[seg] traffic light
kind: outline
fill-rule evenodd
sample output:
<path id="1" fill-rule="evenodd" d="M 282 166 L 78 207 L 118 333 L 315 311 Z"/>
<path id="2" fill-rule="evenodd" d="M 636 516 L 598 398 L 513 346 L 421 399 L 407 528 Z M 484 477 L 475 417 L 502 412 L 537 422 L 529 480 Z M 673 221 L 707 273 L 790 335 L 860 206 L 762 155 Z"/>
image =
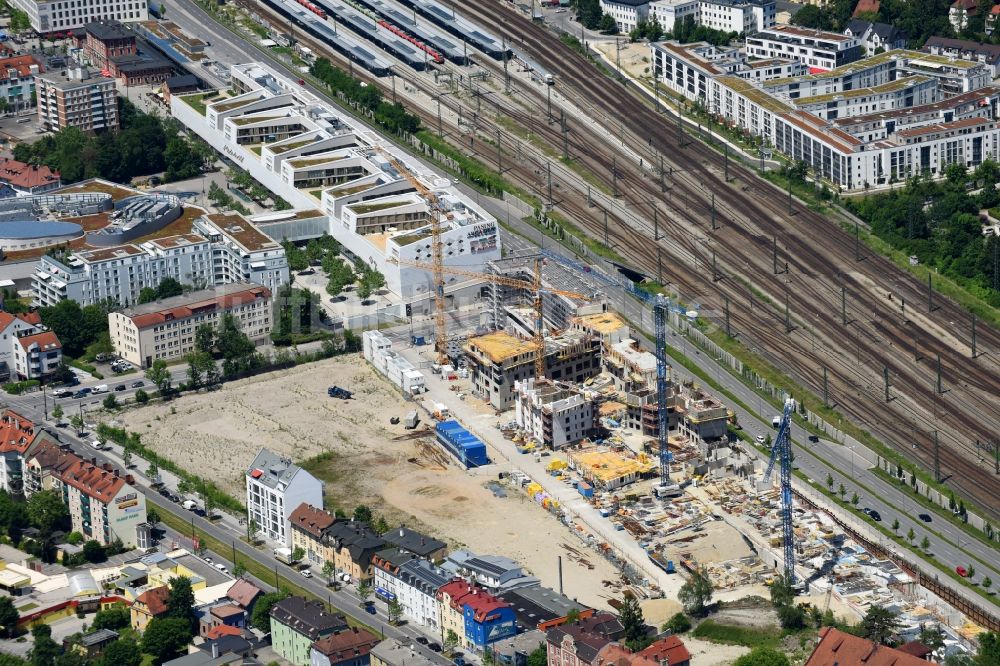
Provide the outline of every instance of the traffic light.
<path id="1" fill-rule="evenodd" d="M 410 304 L 406 304 L 405 307 L 405 312 L 407 317 L 410 318 L 412 317 L 412 305 Z"/>

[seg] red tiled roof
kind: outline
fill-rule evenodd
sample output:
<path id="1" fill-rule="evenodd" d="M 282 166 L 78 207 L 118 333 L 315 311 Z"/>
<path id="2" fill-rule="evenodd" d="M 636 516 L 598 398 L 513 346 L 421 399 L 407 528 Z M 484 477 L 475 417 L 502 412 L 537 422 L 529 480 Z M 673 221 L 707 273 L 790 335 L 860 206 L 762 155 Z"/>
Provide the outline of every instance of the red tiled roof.
<path id="1" fill-rule="evenodd" d="M 367 655 L 374 646 L 381 640 L 367 630 L 354 627 L 350 630 L 331 635 L 317 640 L 312 644 L 312 648 L 328 657 L 331 663 L 335 664 L 342 661 L 346 661 Z"/>
<path id="2" fill-rule="evenodd" d="M 66 468 L 60 475 L 60 479 L 66 484 L 76 488 L 87 495 L 103 503 L 109 503 L 127 482 L 123 476 L 116 476 L 111 470 L 100 467 L 85 461 L 80 461 Z"/>
<path id="3" fill-rule="evenodd" d="M 967 12 L 974 13 L 977 7 L 977 0 L 956 0 L 952 3 L 951 8 L 958 9 L 963 9 Z"/>
<path id="4" fill-rule="evenodd" d="M 905 643 L 897 648 L 899 651 L 918 657 L 922 659 L 931 654 L 933 650 L 920 642 L 916 640 Z"/>
<path id="5" fill-rule="evenodd" d="M 331 526 L 335 521 L 335 517 L 324 511 L 316 508 L 307 503 L 303 502 L 292 513 L 289 518 L 292 525 L 301 529 L 318 538 L 321 537 L 323 530 Z"/>
<path id="6" fill-rule="evenodd" d="M 136 598 L 135 603 L 144 603 L 148 609 L 150 614 L 154 617 L 161 615 L 167 611 L 167 602 L 170 591 L 166 585 L 150 589 L 142 593 Z"/>
<path id="7" fill-rule="evenodd" d="M 250 582 L 244 579 L 237 579 L 227 592 L 227 597 L 245 609 L 251 606 L 258 595 L 262 594 L 262 590 Z"/>
<path id="8" fill-rule="evenodd" d="M 139 329 L 143 329 L 169 321 L 186 318 L 199 313 L 228 309 L 247 303 L 251 303 L 261 298 L 269 298 L 271 294 L 268 288 L 254 284 L 243 291 L 229 294 L 219 297 L 155 312 L 144 314 L 136 315 L 131 318 L 134 325 Z"/>
<path id="9" fill-rule="evenodd" d="M 244 633 L 242 629 L 229 625 L 216 625 L 216 626 L 208 630 L 205 635 L 206 640 L 215 640 L 224 636 L 240 636 Z"/>
<path id="10" fill-rule="evenodd" d="M 6 409 L 0 419 L 0 453 L 14 452 L 24 455 L 34 438 L 34 423 L 12 410 Z"/>
<path id="11" fill-rule="evenodd" d="M 45 470 L 51 470 L 54 474 L 58 475 L 70 466 L 81 460 L 78 456 L 71 452 L 65 451 L 59 447 L 57 443 L 48 439 L 43 439 L 28 460 L 34 460 L 40 469 Z M 43 436 L 43 430 L 39 437 Z"/>
<path id="12" fill-rule="evenodd" d="M 27 189 L 58 183 L 60 179 L 59 173 L 51 170 L 46 166 L 36 166 L 6 158 L 0 158 L 0 181 L 6 182 L 16 187 Z"/>
<path id="13" fill-rule="evenodd" d="M 834 663 L 843 666 L 932 666 L 936 662 L 929 662 L 902 651 L 877 644 L 869 640 L 851 635 L 831 627 L 820 629 L 820 640 L 804 666 L 829 666 Z"/>
<path id="14" fill-rule="evenodd" d="M 41 319 L 40 315 L 37 310 L 32 312 L 17 314 L 16 317 L 26 323 L 34 325 L 41 325 Z"/>
<path id="15" fill-rule="evenodd" d="M 879 0 L 859 0 L 852 14 L 852 18 L 856 18 L 862 13 L 868 12 L 877 13 L 880 8 L 880 4 Z"/>
<path id="16" fill-rule="evenodd" d="M 676 636 L 668 636 L 653 643 L 635 655 L 639 658 L 632 661 L 633 666 L 658 666 L 665 661 L 669 664 L 680 664 L 690 660 L 691 656 L 683 642 Z"/>
<path id="17" fill-rule="evenodd" d="M 32 65 L 36 66 L 39 73 L 43 73 L 45 70 L 42 64 L 29 55 L 23 55 L 4 59 L 0 59 L 0 80 L 5 82 L 15 77 L 11 75 L 10 70 L 16 70 L 16 77 L 20 78 L 32 75 Z"/>
<path id="18" fill-rule="evenodd" d="M 473 611 L 473 617 L 476 622 L 483 622 L 490 613 L 501 608 L 510 607 L 506 602 L 494 596 L 485 590 L 476 586 L 472 586 L 472 590 L 461 598 L 461 604 L 470 606 Z"/>
<path id="19" fill-rule="evenodd" d="M 39 347 L 42 351 L 48 351 L 61 348 L 61 344 L 55 333 L 51 331 L 45 331 L 38 333 L 19 337 L 18 340 L 22 347 L 27 351 L 31 345 L 37 343 Z"/>

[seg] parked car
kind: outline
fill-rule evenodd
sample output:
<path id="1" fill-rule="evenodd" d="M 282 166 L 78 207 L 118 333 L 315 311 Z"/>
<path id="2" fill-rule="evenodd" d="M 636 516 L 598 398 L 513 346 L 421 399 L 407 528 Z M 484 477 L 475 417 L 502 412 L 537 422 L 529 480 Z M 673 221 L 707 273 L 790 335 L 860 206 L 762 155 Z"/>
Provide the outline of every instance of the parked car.
<path id="1" fill-rule="evenodd" d="M 119 384 L 114 387 L 114 391 L 118 392 L 127 390 L 127 386 L 124 384 Z"/>
<path id="2" fill-rule="evenodd" d="M 375 604 L 367 604 L 365 607 L 365 611 L 370 614 L 375 615 L 377 614 L 377 611 L 374 605 Z"/>
<path id="3" fill-rule="evenodd" d="M 159 494 L 165 498 L 169 499 L 171 495 L 170 491 L 166 488 L 160 488 L 158 492 L 159 492 Z"/>
<path id="4" fill-rule="evenodd" d="M 73 394 L 73 398 L 76 399 L 84 398 L 92 393 L 92 390 L 89 388 L 84 388 L 77 391 Z"/>
<path id="5" fill-rule="evenodd" d="M 816 435 L 808 435 L 808 441 L 815 443 L 819 443 L 819 437 Z"/>
<path id="6" fill-rule="evenodd" d="M 876 522 L 881 522 L 881 518 L 880 513 L 876 510 L 871 510 L 868 514 L 871 519 Z"/>
<path id="7" fill-rule="evenodd" d="M 138 380 L 131 383 L 131 388 L 140 388 L 144 386 L 145 385 L 143 380 Z"/>
<path id="8" fill-rule="evenodd" d="M 956 573 L 962 577 L 966 577 L 968 574 L 968 572 L 966 568 L 962 566 L 956 566 L 955 569 Z"/>
<path id="9" fill-rule="evenodd" d="M 757 435 L 755 439 L 756 443 L 759 445 L 763 446 L 765 443 L 765 437 L 762 435 Z"/>
<path id="10" fill-rule="evenodd" d="M 427 647 L 431 650 L 435 652 L 441 652 L 442 648 L 440 644 L 436 642 L 431 642 L 433 643 L 429 643 Z"/>
<path id="11" fill-rule="evenodd" d="M 62 389 L 57 389 L 53 391 L 53 397 L 58 398 L 62 398 L 69 397 L 73 395 L 73 391 L 65 388 L 60 388 Z"/>
<path id="12" fill-rule="evenodd" d="M 108 384 L 103 384 L 93 387 L 92 393 L 96 394 L 100 394 L 108 392 Z"/>
<path id="13" fill-rule="evenodd" d="M 419 636 L 415 638 L 416 642 L 422 645 L 428 645 L 429 641 L 426 637 L 422 636 Z"/>
<path id="14" fill-rule="evenodd" d="M 313 575 L 310 569 L 306 568 L 307 569 L 304 569 L 300 572 L 303 577 L 307 578 L 311 578 Z"/>
<path id="15" fill-rule="evenodd" d="M 922 513 L 918 515 L 918 517 L 921 521 L 928 523 L 932 522 L 932 518 L 929 514 L 925 513 Z"/>

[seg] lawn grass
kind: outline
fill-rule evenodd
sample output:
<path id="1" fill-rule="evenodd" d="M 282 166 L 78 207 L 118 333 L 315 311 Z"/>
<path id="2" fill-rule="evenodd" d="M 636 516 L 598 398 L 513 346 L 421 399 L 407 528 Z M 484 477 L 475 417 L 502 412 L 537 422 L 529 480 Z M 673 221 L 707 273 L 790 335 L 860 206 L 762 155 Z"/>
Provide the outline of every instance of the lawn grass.
<path id="1" fill-rule="evenodd" d="M 785 633 L 777 627 L 747 627 L 723 624 L 710 619 L 700 623 L 693 631 L 691 635 L 711 642 L 729 645 L 738 645 L 751 648 L 760 647 L 779 649 L 779 644 Z"/>

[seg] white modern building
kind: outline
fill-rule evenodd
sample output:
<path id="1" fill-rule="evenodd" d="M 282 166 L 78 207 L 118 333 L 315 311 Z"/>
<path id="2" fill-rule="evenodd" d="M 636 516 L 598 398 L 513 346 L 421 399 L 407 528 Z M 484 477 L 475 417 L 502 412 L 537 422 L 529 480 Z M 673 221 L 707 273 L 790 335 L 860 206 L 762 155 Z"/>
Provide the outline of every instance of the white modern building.
<path id="1" fill-rule="evenodd" d="M 776 2 L 772 0 L 655 0 L 649 4 L 649 20 L 655 20 L 666 31 L 672 31 L 677 23 L 681 22 L 690 16 L 695 24 L 724 32 L 751 33 L 765 30 L 774 26 L 776 18 Z"/>
<path id="2" fill-rule="evenodd" d="M 764 59 L 778 58 L 798 60 L 809 68 L 811 72 L 824 71 L 848 64 L 863 57 L 863 47 L 858 37 L 786 25 L 776 25 L 746 37 L 746 51 L 749 57 Z"/>
<path id="3" fill-rule="evenodd" d="M 147 0 L 13 0 L 12 5 L 28 15 L 32 29 L 39 33 L 66 32 L 82 27 L 91 22 L 103 20 L 115 20 L 126 23 L 131 23 L 145 21 L 149 19 Z"/>
<path id="4" fill-rule="evenodd" d="M 595 426 L 596 412 L 594 401 L 582 392 L 551 381 L 528 378 L 514 382 L 515 421 L 527 436 L 546 448 L 558 449 L 580 441 L 589 435 Z"/>
<path id="5" fill-rule="evenodd" d="M 638 23 L 646 20 L 649 14 L 649 0 L 600 0 L 600 7 L 603 13 L 610 15 L 616 22 L 618 33 L 628 33 L 637 27 Z"/>
<path id="6" fill-rule="evenodd" d="M 289 270 L 283 247 L 239 215 L 204 215 L 194 222 L 192 233 L 166 237 L 140 243 L 41 256 L 32 279 L 35 306 L 50 306 L 66 299 L 75 300 L 83 306 L 109 299 L 122 306 L 135 304 L 142 289 L 146 287 L 156 288 L 166 277 L 201 288 L 240 282 L 252 282 L 263 285 L 273 292 L 289 281 Z"/>
<path id="7" fill-rule="evenodd" d="M 191 96 L 171 95 L 171 114 L 272 191 L 300 210 L 319 209 L 329 220 L 327 231 L 354 257 L 384 274 L 388 289 L 407 302 L 423 301 L 424 312 L 429 312 L 434 289 L 430 271 L 420 266 L 431 263 L 430 202 L 423 192 L 434 192 L 441 211 L 444 266 L 482 272 L 488 262 L 500 257 L 499 229 L 495 219 L 454 187 L 450 181 L 431 172 L 376 133 L 319 99 L 299 84 L 258 62 L 231 66 L 232 96 L 221 90 L 217 99 L 204 99 L 204 105 L 191 103 Z M 446 275 L 446 292 L 469 283 L 465 276 Z"/>
<path id="8" fill-rule="evenodd" d="M 249 521 L 256 526 L 257 533 L 271 541 L 286 547 L 291 547 L 292 539 L 290 517 L 293 511 L 304 502 L 316 507 L 323 507 L 323 483 L 287 459 L 262 448 L 246 471 L 246 502 Z"/>

